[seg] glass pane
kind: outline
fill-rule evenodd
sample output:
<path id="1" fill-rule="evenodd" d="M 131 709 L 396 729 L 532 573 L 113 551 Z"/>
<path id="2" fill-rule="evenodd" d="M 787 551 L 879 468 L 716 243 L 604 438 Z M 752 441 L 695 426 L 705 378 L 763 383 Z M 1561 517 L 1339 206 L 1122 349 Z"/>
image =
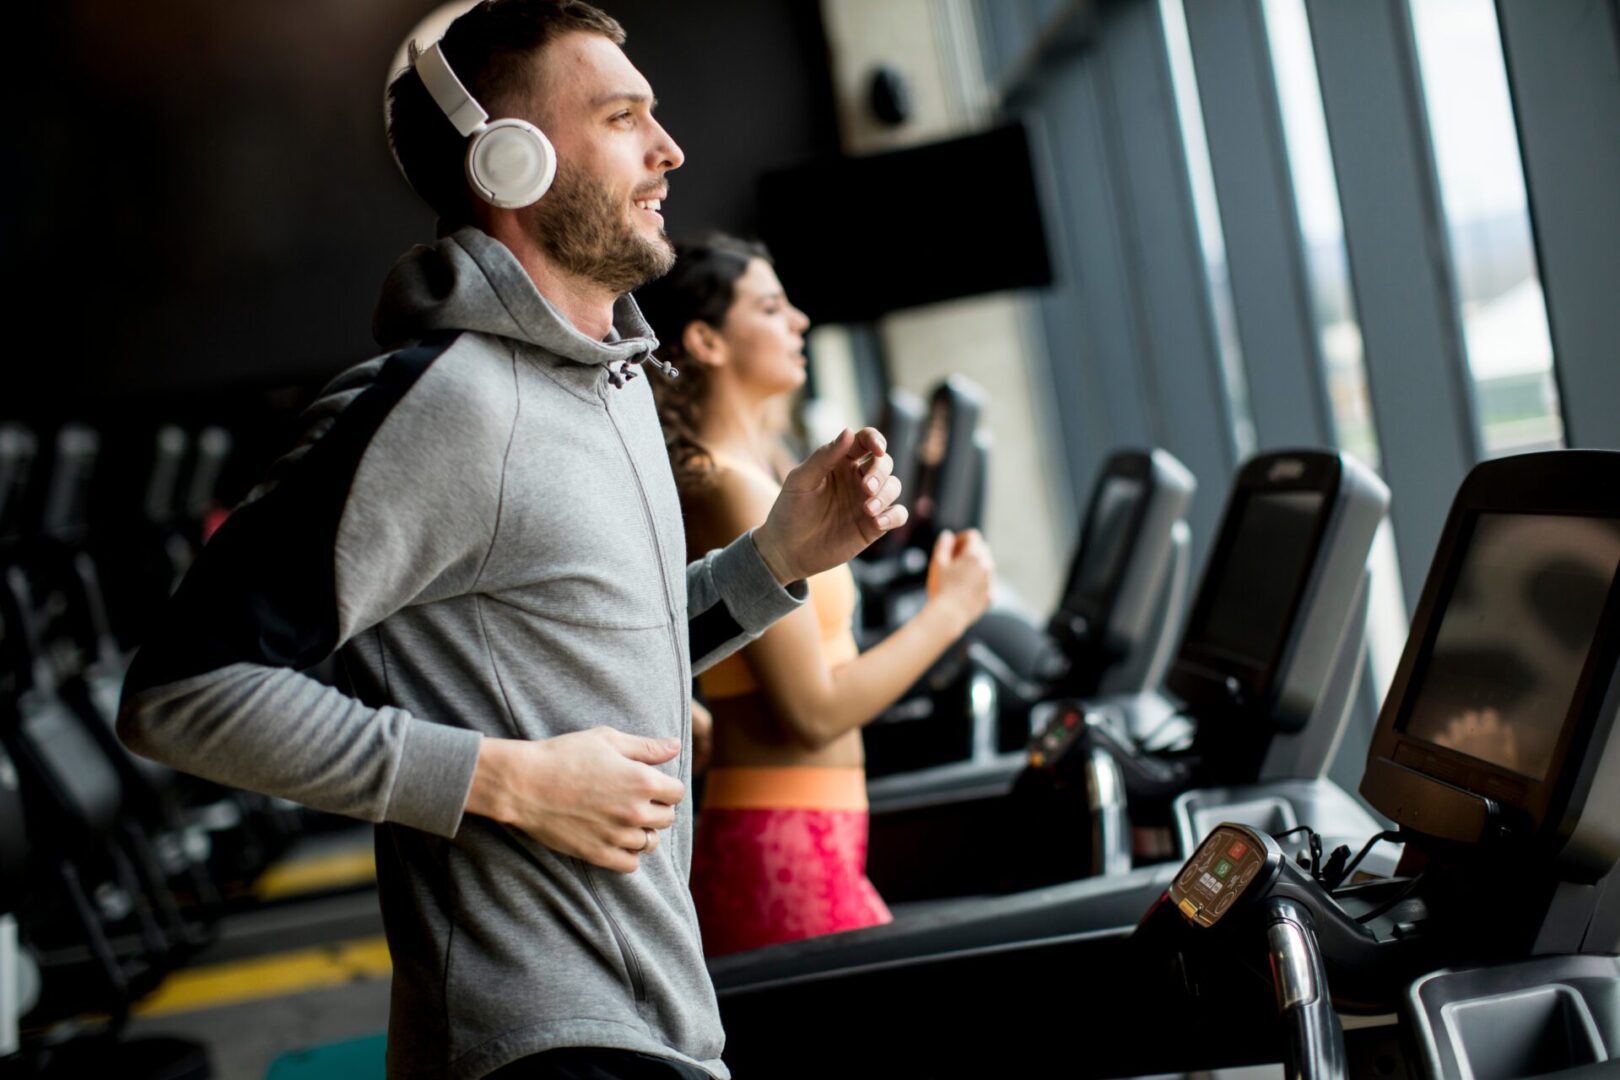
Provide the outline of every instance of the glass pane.
<path id="1" fill-rule="evenodd" d="M 1494 6 L 1490 0 L 1410 0 L 1424 93 L 1460 300 L 1467 355 L 1474 382 L 1485 450 L 1490 455 L 1563 446 L 1563 429 L 1553 371 L 1553 355 L 1528 214 L 1522 166 Z"/>
<path id="2" fill-rule="evenodd" d="M 1304 0 L 1263 0 L 1263 9 L 1302 238 L 1313 311 L 1326 370 L 1337 446 L 1375 467 L 1381 465 L 1378 437 L 1371 411 L 1357 310 L 1349 271 L 1340 204 Z M 1407 618 L 1393 534 L 1386 520 L 1376 538 L 1369 559 L 1372 571 L 1368 621 L 1369 669 L 1381 696 L 1392 680 L 1406 638 Z"/>
<path id="3" fill-rule="evenodd" d="M 1304 0 L 1264 0 L 1263 7 L 1284 130 L 1284 136 L 1304 243 L 1306 270 L 1322 353 L 1327 369 L 1330 399 L 1338 446 L 1377 468 L 1381 459 L 1370 406 L 1360 332 L 1347 259 L 1342 217 Z"/>
<path id="4" fill-rule="evenodd" d="M 1026 0 L 1019 2 L 988 2 L 980 0 L 976 10 L 981 43 L 981 51 L 987 79 L 994 85 L 1000 85 L 1009 77 L 1036 40 L 1037 23 L 1031 4 Z"/>
<path id="5" fill-rule="evenodd" d="M 1233 418 L 1234 439 L 1240 460 L 1253 454 L 1256 443 L 1240 341 L 1238 335 L 1219 208 L 1202 117 L 1200 101 L 1182 0 L 1160 0 L 1161 15 L 1165 30 L 1172 82 L 1188 167 L 1207 284 L 1212 304 L 1223 376 Z"/>

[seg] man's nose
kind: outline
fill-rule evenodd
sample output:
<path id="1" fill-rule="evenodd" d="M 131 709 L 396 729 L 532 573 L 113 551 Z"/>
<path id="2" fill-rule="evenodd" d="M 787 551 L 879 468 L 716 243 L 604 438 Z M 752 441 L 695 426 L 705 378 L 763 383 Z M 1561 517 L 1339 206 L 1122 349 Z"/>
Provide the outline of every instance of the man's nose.
<path id="1" fill-rule="evenodd" d="M 684 161 L 684 152 L 664 128 L 655 122 L 656 136 L 649 155 L 653 162 L 653 167 L 667 172 L 679 168 Z"/>

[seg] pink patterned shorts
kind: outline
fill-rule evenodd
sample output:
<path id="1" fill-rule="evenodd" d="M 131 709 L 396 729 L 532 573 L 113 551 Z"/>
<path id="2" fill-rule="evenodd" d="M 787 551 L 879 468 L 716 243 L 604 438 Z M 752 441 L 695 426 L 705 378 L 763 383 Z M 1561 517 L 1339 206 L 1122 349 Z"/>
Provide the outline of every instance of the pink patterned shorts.
<path id="1" fill-rule="evenodd" d="M 714 805 L 726 801 L 726 774 L 745 770 L 716 770 L 709 780 L 709 796 L 698 818 L 690 882 L 707 956 L 716 956 L 791 940 L 889 923 L 893 916 L 865 874 L 868 837 L 867 809 L 794 808 Z M 771 773 L 801 771 L 772 768 Z M 861 797 L 864 804 L 864 779 L 861 775 Z"/>

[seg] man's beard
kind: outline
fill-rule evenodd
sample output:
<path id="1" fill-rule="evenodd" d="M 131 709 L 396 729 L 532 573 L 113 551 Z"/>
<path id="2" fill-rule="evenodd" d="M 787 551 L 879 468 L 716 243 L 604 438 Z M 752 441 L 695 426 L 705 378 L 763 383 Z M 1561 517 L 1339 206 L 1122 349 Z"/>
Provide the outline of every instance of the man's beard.
<path id="1" fill-rule="evenodd" d="M 626 219 L 625 210 L 603 189 L 575 170 L 560 166 L 549 192 L 534 206 L 530 224 L 538 241 L 560 269 L 623 294 L 669 272 L 676 257 L 672 246 L 663 235 L 650 241 L 636 231 Z"/>

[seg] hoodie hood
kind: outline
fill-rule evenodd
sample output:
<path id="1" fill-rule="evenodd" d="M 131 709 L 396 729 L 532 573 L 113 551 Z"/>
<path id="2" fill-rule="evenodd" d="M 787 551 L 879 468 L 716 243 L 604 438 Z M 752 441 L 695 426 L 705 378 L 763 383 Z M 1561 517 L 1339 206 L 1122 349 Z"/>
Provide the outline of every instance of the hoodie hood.
<path id="1" fill-rule="evenodd" d="M 612 339 L 598 342 L 582 334 L 538 291 L 528 273 L 505 245 L 470 225 L 438 240 L 434 245 L 416 245 L 396 262 L 386 279 L 373 321 L 373 335 L 381 347 L 390 351 L 436 331 L 471 331 L 520 341 L 577 364 L 606 367 L 615 386 L 634 376 L 633 367 L 649 360 L 658 343 L 631 296 L 623 295 L 614 303 Z"/>

